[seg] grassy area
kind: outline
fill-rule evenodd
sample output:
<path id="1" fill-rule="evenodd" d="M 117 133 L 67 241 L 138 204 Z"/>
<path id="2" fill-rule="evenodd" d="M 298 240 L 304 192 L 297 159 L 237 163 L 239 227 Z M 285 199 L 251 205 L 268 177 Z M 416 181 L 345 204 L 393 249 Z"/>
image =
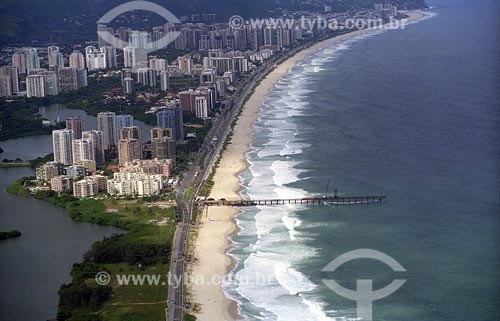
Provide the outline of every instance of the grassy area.
<path id="1" fill-rule="evenodd" d="M 27 179 L 20 179 L 18 180 L 17 180 L 7 187 L 7 192 L 18 195 L 22 196 L 26 196 L 30 195 L 30 192 L 28 188 L 24 186 L 24 184 Z"/>
<path id="2" fill-rule="evenodd" d="M 1 162 L 0 164 L 0 168 L 4 168 L 21 167 L 31 167 L 31 163 L 29 162 Z"/>
<path id="3" fill-rule="evenodd" d="M 188 314 L 184 314 L 184 321 L 196 321 L 196 317 L 192 315 Z"/>
<path id="4" fill-rule="evenodd" d="M 35 193 L 36 198 L 66 208 L 69 216 L 77 221 L 114 226 L 128 230 L 126 234 L 116 236 L 94 243 L 91 250 L 85 254 L 83 262 L 74 265 L 71 274 L 73 278 L 71 284 L 61 286 L 59 306 L 59 317 L 63 320 L 74 321 L 78 320 L 107 321 L 130 320 L 153 321 L 165 320 L 165 312 L 167 297 L 167 274 L 169 270 L 169 255 L 175 231 L 175 211 L 171 201 L 164 201 L 160 203 L 150 203 L 146 200 L 78 199 L 66 194 L 61 195 L 48 191 Z M 128 276 L 153 275 L 161 278 L 154 284 L 134 285 L 132 281 L 128 285 L 118 284 L 117 275 Z M 9 192 L 21 195 L 29 195 L 29 190 L 24 186 L 27 178 L 16 181 L 7 188 Z M 111 276 L 111 282 L 106 286 L 99 286 L 95 280 L 96 272 L 105 271 Z M 75 301 L 75 297 L 83 297 Z"/>
<path id="5" fill-rule="evenodd" d="M 193 193 L 194 193 L 195 189 L 193 187 L 189 187 L 186 191 L 184 195 L 184 198 L 186 201 L 189 200 Z"/>

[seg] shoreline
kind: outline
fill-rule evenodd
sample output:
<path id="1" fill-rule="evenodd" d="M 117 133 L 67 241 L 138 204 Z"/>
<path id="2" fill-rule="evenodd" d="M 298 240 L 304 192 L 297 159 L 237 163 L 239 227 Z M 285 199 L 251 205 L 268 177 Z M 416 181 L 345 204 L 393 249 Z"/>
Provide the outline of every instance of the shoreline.
<path id="1" fill-rule="evenodd" d="M 217 199 L 221 198 L 234 199 L 241 198 L 240 193 L 243 188 L 240 183 L 239 175 L 248 168 L 249 164 L 245 154 L 251 150 L 253 127 L 259 116 L 261 108 L 267 96 L 282 77 L 291 72 L 296 64 L 325 47 L 374 30 L 366 30 L 359 30 L 324 40 L 298 52 L 281 63 L 267 75 L 263 77 L 245 104 L 233 130 L 233 136 L 225 151 L 221 154 L 220 163 L 213 178 L 214 184 L 210 197 Z M 239 231 L 235 218 L 239 212 L 236 208 L 224 207 L 210 207 L 205 209 L 199 220 L 199 224 L 196 228 L 196 237 L 192 246 L 196 262 L 189 266 L 188 273 L 197 277 L 202 276 L 205 281 L 223 277 L 229 274 L 237 263 L 227 252 L 233 247 L 231 237 Z M 235 320 L 239 319 L 237 303 L 226 296 L 224 290 L 220 284 L 206 284 L 202 285 L 189 285 L 190 300 L 200 306 L 201 310 L 194 313 L 198 321 L 211 320 Z M 428 16 L 418 11 L 405 12 L 408 16 L 406 24 L 415 22 Z"/>

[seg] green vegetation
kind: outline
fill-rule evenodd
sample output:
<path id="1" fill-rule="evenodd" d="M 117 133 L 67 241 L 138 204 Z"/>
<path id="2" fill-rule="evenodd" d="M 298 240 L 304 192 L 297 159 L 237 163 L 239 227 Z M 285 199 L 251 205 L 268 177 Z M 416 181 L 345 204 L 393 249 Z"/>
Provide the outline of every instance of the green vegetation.
<path id="1" fill-rule="evenodd" d="M 16 238 L 21 236 L 21 232 L 17 230 L 13 230 L 5 232 L 0 232 L 0 240 L 5 240 L 11 238 Z"/>
<path id="2" fill-rule="evenodd" d="M 34 102 L 34 99 L 16 99 L 12 101 L 8 101 L 5 99 L 0 99 L 0 126 L 3 130 L 0 130 L 0 141 L 15 138 L 37 135 L 50 134 L 52 130 L 60 128 L 62 126 L 43 126 L 42 123 L 43 118 L 38 114 L 39 105 Z"/>
<path id="3" fill-rule="evenodd" d="M 117 275 L 167 275 L 169 268 L 169 256 L 175 229 L 175 217 L 174 202 L 170 200 L 162 200 L 161 207 L 149 202 L 159 200 L 155 197 L 144 198 L 137 200 L 114 200 L 78 199 L 68 194 L 58 194 L 52 191 L 39 191 L 34 196 L 38 199 L 50 202 L 58 206 L 66 208 L 69 216 L 77 221 L 114 226 L 127 230 L 126 234 L 115 235 L 93 244 L 92 248 L 84 256 L 82 262 L 74 265 L 71 272 L 72 282 L 61 287 L 58 316 L 62 320 L 97 320 L 104 321 L 133 320 L 150 321 L 165 320 L 165 311 L 167 296 L 167 286 L 163 284 L 149 285 L 119 285 L 117 279 Z M 30 178 L 23 178 L 8 186 L 9 192 L 28 196 L 29 190 L 24 186 L 29 184 Z M 99 271 L 105 271 L 111 275 L 111 282 L 105 286 L 98 285 L 94 278 Z"/>
<path id="4" fill-rule="evenodd" d="M 149 53 L 150 56 L 157 56 L 158 58 L 165 59 L 170 63 L 175 60 L 179 57 L 189 53 L 189 51 L 186 51 L 174 49 L 162 49 Z"/>
<path id="5" fill-rule="evenodd" d="M 54 160 L 54 154 L 52 153 L 43 157 L 39 157 L 35 159 L 30 161 L 30 165 L 33 169 L 34 168 L 38 167 L 46 163 Z"/>
<path id="6" fill-rule="evenodd" d="M 171 90 L 177 92 L 185 90 L 196 87 L 200 85 L 200 81 L 199 78 L 190 76 L 186 76 L 182 77 L 171 77 L 170 80 L 170 86 Z"/>
<path id="7" fill-rule="evenodd" d="M 194 316 L 189 314 L 184 314 L 184 321 L 195 321 L 198 319 Z"/>
<path id="8" fill-rule="evenodd" d="M 176 155 L 177 157 L 176 162 L 177 172 L 181 173 L 187 169 L 189 162 L 194 161 L 194 155 L 198 153 L 204 141 L 206 136 L 212 125 L 212 122 L 203 122 L 203 120 L 196 118 L 192 115 L 185 113 L 183 116 L 185 124 L 185 133 L 195 133 L 196 137 L 187 139 L 186 144 L 181 145 L 177 145 L 176 150 Z"/>
<path id="9" fill-rule="evenodd" d="M 195 190 L 194 189 L 193 187 L 189 187 L 186 191 L 184 195 L 184 198 L 186 201 L 190 199 Z"/>
<path id="10" fill-rule="evenodd" d="M 27 186 L 27 185 L 31 178 L 26 177 L 28 178 L 22 178 L 18 180 L 17 180 L 7 187 L 7 192 L 18 195 L 23 196 L 29 196 L 30 192 Z"/>
<path id="11" fill-rule="evenodd" d="M 0 132 L 0 141 L 10 139 L 36 135 L 50 134 L 55 129 L 63 128 L 63 122 L 54 126 L 44 126 L 42 123 L 43 119 L 39 112 L 40 107 L 56 104 L 65 104 L 67 108 L 83 110 L 89 114 L 95 116 L 99 112 L 106 110 L 133 115 L 137 119 L 145 122 L 150 125 L 154 125 L 156 121 L 155 114 L 146 114 L 144 113 L 162 97 L 162 95 L 154 95 L 146 101 L 140 98 L 132 97 L 124 100 L 121 96 L 121 91 L 118 91 L 118 95 L 113 94 L 113 89 L 117 89 L 121 90 L 121 82 L 119 74 L 112 77 L 89 77 L 87 86 L 72 92 L 64 93 L 54 96 L 50 96 L 38 98 L 30 98 L 0 99 L 0 124 L 2 128 Z M 155 91 L 149 88 L 145 89 L 148 92 Z"/>
<path id="12" fill-rule="evenodd" d="M 220 163 L 220 158 L 219 158 L 214 165 L 212 171 L 209 175 L 208 177 L 203 183 L 201 187 L 198 195 L 201 196 L 209 196 L 215 183 L 214 182 L 214 177 L 216 173 L 218 167 Z M 227 139 L 226 142 L 228 141 Z"/>
<path id="13" fill-rule="evenodd" d="M 95 116 L 100 112 L 105 110 L 120 113 L 130 114 L 136 119 L 143 121 L 152 126 L 156 120 L 154 114 L 144 114 L 160 97 L 152 97 L 148 102 L 135 97 L 130 97 L 127 99 L 122 99 L 121 86 L 121 79 L 119 75 L 109 77 L 89 77 L 87 86 L 72 92 L 62 93 L 56 96 L 49 96 L 41 98 L 36 98 L 36 103 L 40 106 L 47 106 L 53 104 L 64 104 L 67 108 L 84 110 L 87 114 Z M 115 95 L 113 89 L 119 89 Z M 138 92 L 142 89 L 138 86 L 137 90 Z M 151 88 L 147 88 L 148 92 L 153 90 Z"/>
<path id="14" fill-rule="evenodd" d="M 30 162 L 18 161 L 11 161 L 4 159 L 0 164 L 0 168 L 4 168 L 19 167 L 30 167 L 31 165 L 31 163 Z"/>

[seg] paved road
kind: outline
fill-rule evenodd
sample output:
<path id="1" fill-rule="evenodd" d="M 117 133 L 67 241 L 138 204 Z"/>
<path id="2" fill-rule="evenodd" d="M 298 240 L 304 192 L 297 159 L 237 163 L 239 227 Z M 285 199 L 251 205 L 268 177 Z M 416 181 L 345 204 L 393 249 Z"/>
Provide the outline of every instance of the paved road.
<path id="1" fill-rule="evenodd" d="M 182 220 L 177 226 L 173 242 L 173 247 L 171 256 L 170 279 L 177 281 L 168 283 L 168 296 L 167 321 L 182 321 L 184 312 L 184 287 L 182 282 L 176 282 L 183 279 L 185 262 L 186 245 L 194 209 L 194 202 L 204 181 L 211 172 L 213 166 L 221 152 L 227 136 L 232 130 L 231 126 L 239 112 L 245 99 L 252 91 L 257 81 L 266 75 L 279 63 L 297 52 L 311 44 L 307 43 L 289 51 L 275 55 L 242 81 L 236 83 L 237 91 L 226 104 L 224 109 L 215 120 L 199 152 L 185 173 L 184 178 L 176 187 L 177 201 L 182 213 Z M 185 193 L 194 180 L 194 190 L 189 200 L 184 200 Z M 200 167 L 200 157 L 203 161 Z"/>

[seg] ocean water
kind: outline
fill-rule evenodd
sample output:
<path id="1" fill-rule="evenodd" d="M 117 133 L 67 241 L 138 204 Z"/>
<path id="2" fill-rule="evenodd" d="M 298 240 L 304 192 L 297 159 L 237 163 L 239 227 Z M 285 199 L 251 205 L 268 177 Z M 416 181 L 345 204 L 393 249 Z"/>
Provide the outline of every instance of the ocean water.
<path id="1" fill-rule="evenodd" d="M 357 279 L 373 279 L 375 289 L 383 288 L 396 278 L 408 280 L 396 293 L 373 303 L 373 320 L 402 321 L 466 321 L 500 320 L 499 176 L 500 72 L 499 2 L 487 0 L 428 1 L 433 8 L 427 13 L 429 17 L 402 30 L 377 31 L 324 48 L 298 64 L 277 85 L 267 98 L 255 127 L 253 149 L 246 156 L 252 166 L 241 175 L 244 197 L 262 198 L 325 195 L 329 180 L 329 195 L 337 188 L 339 195 L 382 194 L 388 197 L 383 204 L 347 206 L 286 206 L 245 208 L 236 220 L 241 230 L 233 237 L 234 247 L 230 253 L 238 263 L 232 272 L 233 280 L 225 285 L 226 294 L 238 302 L 239 311 L 244 320 L 356 320 L 356 303 L 341 297 L 325 286 L 321 279 L 332 278 L 345 287 L 355 289 Z M 325 275 L 321 270 L 332 260 L 346 252 L 362 248 L 377 250 L 390 255 L 405 268 L 406 272 L 394 272 L 384 264 L 373 260 L 357 260 L 346 263 L 333 274 Z"/>

